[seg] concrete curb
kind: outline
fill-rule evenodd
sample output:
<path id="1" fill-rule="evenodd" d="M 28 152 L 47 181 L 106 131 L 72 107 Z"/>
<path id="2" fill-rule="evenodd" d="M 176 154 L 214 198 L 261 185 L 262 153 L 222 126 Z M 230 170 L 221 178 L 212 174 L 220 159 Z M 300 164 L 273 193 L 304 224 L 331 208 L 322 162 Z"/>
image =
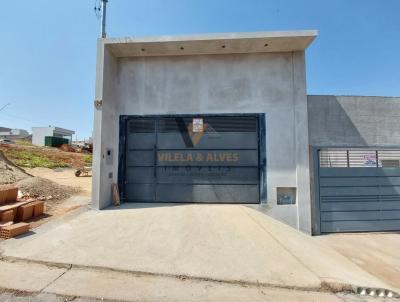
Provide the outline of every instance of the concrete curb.
<path id="1" fill-rule="evenodd" d="M 231 280 L 211 278 L 186 275 L 180 275 L 139 271 L 125 270 L 96 266 L 77 265 L 73 264 L 52 262 L 26 259 L 22 258 L 6 256 L 0 256 L 0 261 L 12 263 L 38 264 L 46 266 L 51 268 L 66 269 L 65 273 L 73 269 L 77 269 L 86 271 L 109 272 L 119 273 L 137 277 L 146 277 L 165 278 L 179 280 L 183 281 L 187 280 L 197 282 L 210 282 L 229 285 L 234 285 L 248 287 L 279 289 L 324 293 L 331 293 L 335 294 L 339 293 L 354 294 L 369 295 L 373 296 L 372 292 L 376 293 L 376 297 L 380 293 L 385 293 L 385 297 L 394 298 L 400 298 L 399 294 L 389 289 L 381 288 L 372 288 L 358 285 L 332 282 L 322 281 L 319 287 L 304 287 L 279 285 L 262 282 L 251 282 L 243 280 Z"/>

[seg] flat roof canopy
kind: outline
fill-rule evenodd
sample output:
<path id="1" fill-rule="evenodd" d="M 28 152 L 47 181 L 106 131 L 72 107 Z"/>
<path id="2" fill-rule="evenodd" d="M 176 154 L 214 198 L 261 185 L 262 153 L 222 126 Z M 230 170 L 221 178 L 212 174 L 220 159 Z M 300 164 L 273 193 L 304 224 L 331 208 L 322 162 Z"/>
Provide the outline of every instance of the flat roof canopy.
<path id="1" fill-rule="evenodd" d="M 302 31 L 283 31 L 265 32 L 243 33 L 232 33 L 212 34 L 181 36 L 167 36 L 155 37 L 133 38 L 110 38 L 101 40 L 104 44 L 112 53 L 116 58 L 128 57 L 186 55 L 222 54 L 243 53 L 283 52 L 302 51 L 308 47 L 318 34 L 317 30 L 306 30 Z"/>
<path id="2" fill-rule="evenodd" d="M 75 134 L 75 131 L 62 128 L 54 126 L 49 126 L 47 127 L 32 127 L 32 131 L 34 131 L 38 129 L 41 130 L 49 129 L 55 133 L 57 133 L 61 135 L 69 136 Z"/>

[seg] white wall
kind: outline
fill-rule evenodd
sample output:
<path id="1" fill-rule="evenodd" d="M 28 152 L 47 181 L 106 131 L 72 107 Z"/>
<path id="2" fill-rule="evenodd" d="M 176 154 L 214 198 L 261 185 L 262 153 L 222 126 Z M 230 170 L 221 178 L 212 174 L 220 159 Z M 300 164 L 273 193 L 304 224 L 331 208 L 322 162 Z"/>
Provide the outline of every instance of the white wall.
<path id="1" fill-rule="evenodd" d="M 53 132 L 52 128 L 46 127 L 33 127 L 32 130 L 32 144 L 35 145 L 40 146 L 44 146 L 45 144 L 45 137 L 48 136 L 53 136 Z"/>

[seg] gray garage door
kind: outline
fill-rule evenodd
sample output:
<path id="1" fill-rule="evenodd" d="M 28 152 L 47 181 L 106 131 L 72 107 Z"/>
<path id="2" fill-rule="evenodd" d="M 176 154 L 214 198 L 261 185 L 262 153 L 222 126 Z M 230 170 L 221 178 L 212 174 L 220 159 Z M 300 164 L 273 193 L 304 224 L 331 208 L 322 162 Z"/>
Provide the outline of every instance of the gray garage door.
<path id="1" fill-rule="evenodd" d="M 125 201 L 140 202 L 205 202 L 228 203 L 259 203 L 259 174 L 258 119 L 254 116 L 208 116 L 180 117 L 129 117 L 126 122 L 125 165 L 123 191 L 122 195 Z"/>
<path id="2" fill-rule="evenodd" d="M 399 166 L 400 150 L 363 150 L 359 149 L 345 150 L 335 149 L 331 150 L 319 150 L 319 165 L 319 184 L 316 195 L 318 200 L 320 229 L 321 233 L 338 232 L 371 231 L 395 231 L 400 230 L 400 170 Z"/>

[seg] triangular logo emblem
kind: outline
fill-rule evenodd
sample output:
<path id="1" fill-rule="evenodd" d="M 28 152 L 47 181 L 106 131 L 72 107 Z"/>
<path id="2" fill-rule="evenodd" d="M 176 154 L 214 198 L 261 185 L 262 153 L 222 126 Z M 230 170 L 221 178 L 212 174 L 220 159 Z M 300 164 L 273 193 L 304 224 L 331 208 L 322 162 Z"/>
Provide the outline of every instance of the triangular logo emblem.
<path id="1" fill-rule="evenodd" d="M 193 146 L 196 146 L 200 141 L 203 136 L 205 131 L 206 131 L 208 124 L 204 124 L 204 128 L 203 132 L 193 132 L 193 123 L 190 123 L 188 126 L 188 130 L 190 138 L 192 142 Z"/>

